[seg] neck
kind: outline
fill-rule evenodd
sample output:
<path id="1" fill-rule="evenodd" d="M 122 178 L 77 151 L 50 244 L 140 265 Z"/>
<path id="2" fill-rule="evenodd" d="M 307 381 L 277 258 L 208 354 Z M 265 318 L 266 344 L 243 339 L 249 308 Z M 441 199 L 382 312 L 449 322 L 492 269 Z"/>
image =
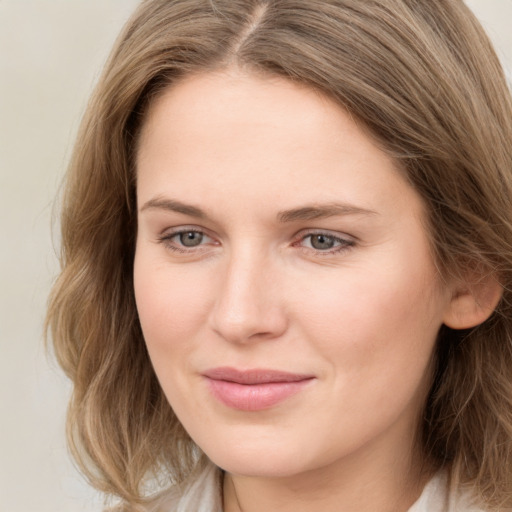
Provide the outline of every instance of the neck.
<path id="1" fill-rule="evenodd" d="M 351 460 L 338 461 L 328 466 L 291 476 L 279 477 L 244 476 L 226 473 L 224 480 L 224 512 L 257 512 L 263 510 L 278 510 L 282 512 L 373 512 L 377 510 L 384 512 L 406 512 L 418 498 L 426 482 L 432 475 L 421 473 L 412 456 L 401 457 L 391 456 L 386 462 L 378 452 L 370 452 L 366 458 L 355 457 Z"/>

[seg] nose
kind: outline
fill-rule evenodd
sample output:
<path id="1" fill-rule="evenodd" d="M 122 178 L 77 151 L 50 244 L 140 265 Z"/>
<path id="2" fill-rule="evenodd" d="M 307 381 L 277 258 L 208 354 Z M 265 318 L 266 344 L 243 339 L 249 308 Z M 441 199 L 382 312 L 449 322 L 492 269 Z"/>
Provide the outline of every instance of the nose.
<path id="1" fill-rule="evenodd" d="M 278 338 L 287 330 L 287 316 L 281 299 L 283 295 L 278 270 L 266 258 L 253 254 L 234 254 L 226 264 L 224 271 L 217 276 L 218 282 L 218 293 L 211 314 L 211 324 L 214 331 L 223 338 L 232 343 L 245 343 Z"/>

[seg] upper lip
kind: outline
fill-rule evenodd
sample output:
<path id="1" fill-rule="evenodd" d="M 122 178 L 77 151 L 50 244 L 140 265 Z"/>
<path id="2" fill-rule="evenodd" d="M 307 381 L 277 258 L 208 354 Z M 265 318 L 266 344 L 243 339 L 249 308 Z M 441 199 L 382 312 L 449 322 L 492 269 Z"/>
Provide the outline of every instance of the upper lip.
<path id="1" fill-rule="evenodd" d="M 250 385 L 272 383 L 279 383 L 298 382 L 315 378 L 310 374 L 299 374 L 270 369 L 253 369 L 241 370 L 229 367 L 218 367 L 204 371 L 203 376 L 215 380 L 219 380 L 242 384 Z"/>

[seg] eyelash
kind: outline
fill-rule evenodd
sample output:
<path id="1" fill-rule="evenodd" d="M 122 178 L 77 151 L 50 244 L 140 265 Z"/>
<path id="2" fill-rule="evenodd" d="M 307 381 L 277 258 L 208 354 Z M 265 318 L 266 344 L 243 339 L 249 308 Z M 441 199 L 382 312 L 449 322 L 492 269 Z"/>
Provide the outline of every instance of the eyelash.
<path id="1" fill-rule="evenodd" d="M 176 245 L 173 241 L 174 238 L 184 234 L 193 233 L 197 233 L 210 238 L 205 232 L 196 228 L 183 228 L 169 233 L 167 233 L 158 237 L 158 241 L 164 245 L 168 249 L 175 252 L 187 254 L 190 254 L 199 247 L 201 247 L 202 244 L 196 247 L 192 247 L 188 249 L 183 246 Z"/>
<path id="2" fill-rule="evenodd" d="M 295 247 L 309 238 L 311 244 L 311 238 L 315 236 L 323 236 L 331 240 L 336 244 L 333 248 L 325 250 L 316 249 L 313 247 L 309 247 L 299 246 L 300 249 L 311 254 L 312 250 L 316 255 L 323 256 L 328 256 L 342 253 L 351 249 L 355 245 L 355 241 L 349 237 L 345 238 L 340 237 L 328 232 L 317 230 L 306 232 L 307 233 L 302 233 L 296 242 L 292 243 Z"/>
<path id="3" fill-rule="evenodd" d="M 353 239 L 343 238 L 324 231 L 311 231 L 301 235 L 292 245 L 299 248 L 305 252 L 311 253 L 312 250 L 316 255 L 327 256 L 344 252 L 351 249 L 356 244 Z M 158 237 L 158 242 L 162 244 L 168 249 L 174 252 L 185 254 L 191 254 L 201 248 L 204 244 L 188 248 L 176 244 L 173 239 L 181 235 L 191 233 L 197 233 L 211 239 L 204 231 L 196 228 L 184 228 L 168 233 Z M 315 236 L 323 236 L 331 240 L 336 244 L 333 248 L 325 250 L 316 249 L 312 247 L 299 246 L 300 243 Z"/>

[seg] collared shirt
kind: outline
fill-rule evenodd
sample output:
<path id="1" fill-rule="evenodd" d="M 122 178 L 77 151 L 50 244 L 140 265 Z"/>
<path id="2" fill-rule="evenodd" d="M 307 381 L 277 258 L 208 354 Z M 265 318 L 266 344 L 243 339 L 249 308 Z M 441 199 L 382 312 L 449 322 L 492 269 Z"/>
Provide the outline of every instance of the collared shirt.
<path id="1" fill-rule="evenodd" d="M 222 473 L 216 466 L 210 464 L 193 476 L 183 486 L 175 486 L 148 508 L 148 512 L 222 512 Z M 446 475 L 442 472 L 435 476 L 428 482 L 419 498 L 407 512 L 486 512 L 472 503 L 470 492 L 449 493 Z"/>

